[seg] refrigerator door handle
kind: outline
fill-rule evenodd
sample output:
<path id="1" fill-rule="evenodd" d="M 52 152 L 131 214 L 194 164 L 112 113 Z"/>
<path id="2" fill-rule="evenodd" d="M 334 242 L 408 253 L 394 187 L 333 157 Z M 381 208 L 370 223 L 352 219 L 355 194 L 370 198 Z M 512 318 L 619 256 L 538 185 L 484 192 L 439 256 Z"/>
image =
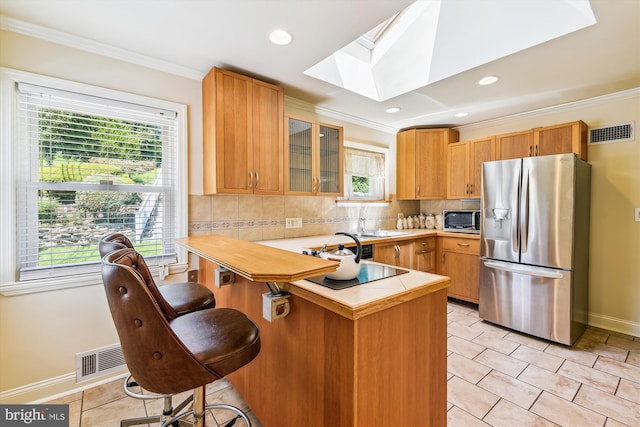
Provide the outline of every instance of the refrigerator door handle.
<path id="1" fill-rule="evenodd" d="M 529 171 L 523 167 L 520 209 L 520 253 L 522 254 L 527 252 L 528 233 L 529 223 Z"/>
<path id="2" fill-rule="evenodd" d="M 512 200 L 511 199 L 512 213 L 511 223 L 512 225 L 512 248 L 513 252 L 519 253 L 519 247 L 518 222 L 517 224 L 518 219 L 517 210 L 512 208 L 518 206 L 518 197 L 519 195 L 518 190 L 520 186 L 521 172 L 519 167 L 515 169 L 514 179 L 515 183 L 514 188 L 515 188 Z"/>
<path id="3" fill-rule="evenodd" d="M 560 272 L 548 269 L 539 269 L 532 267 L 528 267 L 516 264 L 514 265 L 502 263 L 491 261 L 484 261 L 484 265 L 488 268 L 505 271 L 513 273 L 522 274 L 532 276 L 548 278 L 555 279 L 562 279 L 564 275 Z"/>

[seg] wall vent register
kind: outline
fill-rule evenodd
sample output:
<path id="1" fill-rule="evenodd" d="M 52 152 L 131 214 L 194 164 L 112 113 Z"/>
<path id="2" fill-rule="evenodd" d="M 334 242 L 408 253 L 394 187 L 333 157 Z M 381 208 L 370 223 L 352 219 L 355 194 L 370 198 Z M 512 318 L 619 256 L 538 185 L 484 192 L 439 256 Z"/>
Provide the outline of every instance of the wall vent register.
<path id="1" fill-rule="evenodd" d="M 633 141 L 635 137 L 634 127 L 634 122 L 630 122 L 622 124 L 592 129 L 589 130 L 589 145 L 597 144 L 601 144 L 619 142 Z"/>

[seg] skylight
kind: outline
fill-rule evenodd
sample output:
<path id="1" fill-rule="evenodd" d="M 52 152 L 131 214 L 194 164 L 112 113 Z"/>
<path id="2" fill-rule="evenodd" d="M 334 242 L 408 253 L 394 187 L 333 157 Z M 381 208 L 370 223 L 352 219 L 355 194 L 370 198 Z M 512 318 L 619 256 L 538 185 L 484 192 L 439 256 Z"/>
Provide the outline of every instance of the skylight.
<path id="1" fill-rule="evenodd" d="M 508 0 L 461 1 L 444 0 L 418 0 L 404 10 L 378 25 L 362 36 L 304 72 L 308 75 L 378 101 L 383 101 L 427 85 L 594 24 L 596 20 L 588 0 L 563 0 L 547 1 L 525 0 L 518 1 Z"/>

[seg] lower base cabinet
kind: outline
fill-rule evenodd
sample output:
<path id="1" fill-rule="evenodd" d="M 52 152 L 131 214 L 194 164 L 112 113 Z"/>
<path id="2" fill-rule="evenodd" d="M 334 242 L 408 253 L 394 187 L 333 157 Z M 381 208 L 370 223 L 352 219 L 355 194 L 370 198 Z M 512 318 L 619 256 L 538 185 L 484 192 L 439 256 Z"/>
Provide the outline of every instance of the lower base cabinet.
<path id="1" fill-rule="evenodd" d="M 438 237 L 438 261 L 436 271 L 438 274 L 450 277 L 451 281 L 447 294 L 450 297 L 463 300 L 477 304 L 479 300 L 479 286 L 480 264 L 479 257 L 480 251 L 479 240 L 474 239 L 450 237 Z"/>
<path id="2" fill-rule="evenodd" d="M 373 260 L 377 262 L 403 268 L 413 268 L 413 241 L 398 241 L 379 243 L 375 244 L 374 249 L 374 256 Z"/>
<path id="3" fill-rule="evenodd" d="M 436 271 L 436 237 L 430 237 L 428 238 L 418 239 L 414 241 L 414 262 L 413 269 L 421 271 L 435 273 Z"/>

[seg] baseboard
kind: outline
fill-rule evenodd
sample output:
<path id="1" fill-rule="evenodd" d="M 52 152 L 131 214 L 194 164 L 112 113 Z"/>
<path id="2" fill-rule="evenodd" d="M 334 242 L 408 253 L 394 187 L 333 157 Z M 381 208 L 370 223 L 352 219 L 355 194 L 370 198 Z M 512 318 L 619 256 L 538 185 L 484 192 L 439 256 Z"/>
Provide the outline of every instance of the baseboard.
<path id="1" fill-rule="evenodd" d="M 55 399 L 101 385 L 127 376 L 129 372 L 125 371 L 102 377 L 93 381 L 87 381 L 80 384 L 76 383 L 76 376 L 75 372 L 44 380 L 1 392 L 0 393 L 0 404 L 36 404 Z"/>
<path id="2" fill-rule="evenodd" d="M 588 325 L 608 330 L 638 337 L 640 337 L 640 323 L 630 321 L 594 313 L 589 313 L 588 320 Z"/>

